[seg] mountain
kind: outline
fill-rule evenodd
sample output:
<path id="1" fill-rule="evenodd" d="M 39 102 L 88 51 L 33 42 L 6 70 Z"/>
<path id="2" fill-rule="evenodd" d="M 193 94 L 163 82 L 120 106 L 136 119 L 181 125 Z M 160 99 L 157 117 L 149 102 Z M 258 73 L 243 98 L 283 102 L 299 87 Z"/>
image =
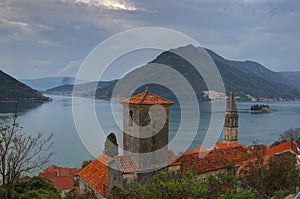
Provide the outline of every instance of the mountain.
<path id="1" fill-rule="evenodd" d="M 252 61 L 235 61 L 227 60 L 211 50 L 205 49 L 215 63 L 222 77 L 227 95 L 232 91 L 243 100 L 251 100 L 255 99 L 260 100 L 291 100 L 300 99 L 299 77 L 299 73 L 287 72 L 283 72 L 279 73 L 271 71 L 260 64 Z M 207 90 L 207 87 L 203 79 L 190 63 L 175 53 L 178 52 L 184 53 L 195 59 L 201 59 L 196 57 L 201 49 L 190 45 L 180 48 L 168 51 L 162 53 L 151 62 L 139 68 L 132 71 L 121 79 L 133 82 L 146 82 L 151 79 L 151 76 L 159 75 L 164 72 L 164 68 L 157 65 L 160 64 L 164 64 L 174 69 L 187 79 L 187 80 L 193 88 L 198 98 L 201 100 L 207 99 L 203 96 L 203 91 Z M 147 86 L 150 91 L 155 92 L 163 97 L 176 100 L 176 98 L 171 91 L 158 85 L 151 84 Z M 116 83 L 114 83 L 105 87 L 96 89 L 96 98 L 103 99 L 109 99 Z M 182 86 L 184 82 L 176 79 L 170 79 L 169 81 L 171 85 L 176 85 L 180 93 L 187 96 L 190 96 Z M 120 87 L 119 90 L 126 89 L 126 85 L 120 85 L 116 84 Z M 141 86 L 136 92 L 146 89 L 146 86 Z M 168 78 L 168 74 L 166 76 L 162 78 Z"/>
<path id="2" fill-rule="evenodd" d="M 74 84 L 75 80 L 75 78 L 73 77 L 45 77 L 47 78 L 29 79 L 21 79 L 20 81 L 33 88 L 40 91 L 44 91 L 51 88 L 67 84 Z M 79 84 L 86 83 L 87 83 L 87 81 L 81 80 L 78 81 Z"/>
<path id="3" fill-rule="evenodd" d="M 41 93 L 20 82 L 19 81 L 0 70 L 0 101 L 13 101 L 26 102 L 26 101 L 30 102 L 35 101 L 35 102 L 50 101 L 51 99 L 42 95 Z"/>
<path id="4" fill-rule="evenodd" d="M 300 89 L 300 71 L 296 72 L 278 72 L 278 73 L 281 77 L 283 79 L 287 82 L 287 84 L 298 89 Z"/>
<path id="5" fill-rule="evenodd" d="M 74 94 L 78 95 L 82 95 L 86 96 L 88 95 L 98 88 L 102 88 L 106 86 L 111 84 L 114 81 L 102 81 L 98 82 L 94 81 L 96 82 L 92 82 L 81 84 L 75 85 L 71 84 L 67 84 L 59 86 L 52 88 L 48 89 L 43 93 L 50 94 L 69 95 Z M 74 87 L 74 92 L 73 90 Z"/>

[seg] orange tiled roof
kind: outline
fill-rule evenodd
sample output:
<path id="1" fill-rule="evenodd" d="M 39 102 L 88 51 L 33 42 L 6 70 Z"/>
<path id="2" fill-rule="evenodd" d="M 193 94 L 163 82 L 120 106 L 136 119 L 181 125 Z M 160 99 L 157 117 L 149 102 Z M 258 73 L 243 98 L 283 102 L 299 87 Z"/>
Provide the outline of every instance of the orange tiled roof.
<path id="1" fill-rule="evenodd" d="M 196 173 L 204 173 L 221 169 L 234 165 L 239 165 L 245 160 L 249 157 L 249 155 L 246 150 L 242 147 L 235 147 L 231 148 L 215 149 L 210 151 L 203 157 L 199 157 L 199 153 L 196 152 L 192 153 L 193 152 L 183 154 L 178 160 L 180 162 L 181 166 L 181 171 L 184 173 L 190 170 L 194 171 Z"/>
<path id="2" fill-rule="evenodd" d="M 112 158 L 104 154 L 102 154 L 95 160 L 90 163 L 80 171 L 79 171 L 78 175 L 93 188 L 101 194 L 101 195 L 106 196 L 108 193 L 108 163 L 113 160 L 112 159 Z"/>
<path id="3" fill-rule="evenodd" d="M 290 152 L 298 154 L 299 153 L 298 149 L 296 145 L 293 141 L 287 141 L 278 145 L 269 147 L 267 150 L 266 155 L 271 155 L 278 154 L 289 151 Z"/>
<path id="4" fill-rule="evenodd" d="M 124 99 L 119 102 L 124 103 L 131 104 L 148 105 L 152 105 L 156 104 L 165 105 L 172 105 L 173 103 L 172 101 L 165 99 L 148 91 L 145 91 L 141 93 L 130 97 L 131 98 Z"/>
<path id="5" fill-rule="evenodd" d="M 217 142 L 216 141 L 215 146 L 217 149 L 226 148 L 241 146 L 244 147 L 244 145 L 240 144 L 235 141 L 231 141 L 233 142 L 223 143 L 225 142 Z"/>
<path id="6" fill-rule="evenodd" d="M 40 173 L 39 175 L 44 177 L 49 178 L 63 176 L 73 176 L 77 175 L 78 171 L 77 168 L 72 168 L 64 167 L 66 168 L 55 166 L 57 165 L 51 165 Z"/>
<path id="7" fill-rule="evenodd" d="M 127 173 L 138 171 L 138 167 L 137 165 L 130 155 L 126 155 L 128 156 L 117 156 L 114 158 L 116 162 L 116 163 L 119 167 L 122 172 Z"/>
<path id="8" fill-rule="evenodd" d="M 60 177 L 57 177 L 48 179 L 52 181 L 56 188 L 56 189 L 60 190 L 64 190 L 73 188 L 74 186 L 74 181 L 72 177 L 68 176 L 64 176 Z"/>
<path id="9" fill-rule="evenodd" d="M 198 153 L 203 151 L 207 151 L 206 147 L 199 145 L 201 146 L 196 147 L 193 151 Z"/>

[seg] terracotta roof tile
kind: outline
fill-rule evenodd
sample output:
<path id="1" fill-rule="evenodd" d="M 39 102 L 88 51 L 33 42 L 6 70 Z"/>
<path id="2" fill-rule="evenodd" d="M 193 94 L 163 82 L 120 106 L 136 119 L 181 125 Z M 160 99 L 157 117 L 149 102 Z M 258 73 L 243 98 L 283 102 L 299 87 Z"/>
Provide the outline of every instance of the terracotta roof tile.
<path id="1" fill-rule="evenodd" d="M 178 160 L 180 162 L 181 166 L 181 171 L 184 173 L 190 170 L 194 171 L 196 173 L 204 173 L 221 169 L 226 168 L 233 165 L 238 165 L 245 161 L 249 156 L 248 152 L 242 147 L 234 147 L 232 148 L 215 149 L 208 152 L 202 152 L 204 153 L 208 153 L 203 156 L 204 157 L 199 156 L 199 153 L 195 152 L 184 153 Z"/>
<path id="2" fill-rule="evenodd" d="M 73 188 L 75 183 L 73 177 L 78 175 L 78 171 L 77 168 L 67 168 L 59 167 L 55 165 L 52 165 L 50 166 L 39 173 L 39 176 L 43 176 L 52 181 L 57 189 L 62 190 Z"/>
<path id="3" fill-rule="evenodd" d="M 72 177 L 68 176 L 64 176 L 60 177 L 57 177 L 48 179 L 52 181 L 56 188 L 56 189 L 60 190 L 64 190 L 73 188 L 74 186 L 74 181 Z"/>
<path id="4" fill-rule="evenodd" d="M 126 155 L 128 156 L 117 156 L 113 159 L 115 159 L 116 163 L 122 172 L 127 173 L 138 171 L 138 167 L 137 165 L 130 155 Z"/>
<path id="5" fill-rule="evenodd" d="M 287 141 L 285 142 L 275 146 L 272 146 L 267 149 L 266 155 L 280 154 L 281 153 L 289 151 L 290 152 L 298 154 L 299 153 L 298 149 L 296 145 L 293 141 Z"/>
<path id="6" fill-rule="evenodd" d="M 207 149 L 203 146 L 199 145 L 201 146 L 196 147 L 193 151 L 199 153 L 197 152 L 207 151 Z"/>
<path id="7" fill-rule="evenodd" d="M 124 99 L 119 102 L 123 103 L 132 104 L 149 105 L 159 104 L 162 105 L 172 105 L 173 103 L 172 101 L 165 99 L 148 91 L 146 91 L 141 93 L 130 97 L 131 98 Z"/>
<path id="8" fill-rule="evenodd" d="M 106 196 L 108 193 L 108 163 L 113 160 L 112 159 L 112 158 L 104 154 L 102 154 L 95 160 L 90 163 L 80 171 L 79 171 L 78 175 L 93 188 L 98 191 L 101 195 Z"/>
<path id="9" fill-rule="evenodd" d="M 215 147 L 218 149 L 223 148 L 227 148 L 239 146 L 245 147 L 245 146 L 236 142 L 237 141 L 234 141 L 226 143 L 222 142 L 217 142 L 215 143 Z"/>

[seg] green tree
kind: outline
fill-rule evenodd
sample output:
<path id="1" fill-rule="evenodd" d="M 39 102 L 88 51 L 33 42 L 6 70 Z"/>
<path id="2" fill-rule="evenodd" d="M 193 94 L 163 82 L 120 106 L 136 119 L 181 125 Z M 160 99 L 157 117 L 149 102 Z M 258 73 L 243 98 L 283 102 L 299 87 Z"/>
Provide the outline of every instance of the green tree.
<path id="1" fill-rule="evenodd" d="M 245 176 L 242 180 L 244 183 L 256 190 L 259 194 L 265 198 L 269 198 L 275 195 L 275 193 L 284 192 L 289 191 L 287 192 L 293 193 L 296 187 L 300 185 L 300 179 L 299 174 L 300 174 L 299 170 L 296 165 L 296 160 L 295 156 L 290 153 L 286 153 L 273 157 L 268 160 L 268 163 L 263 165 L 259 167 L 257 165 L 261 163 L 254 162 L 242 171 L 243 175 Z"/>
<path id="2" fill-rule="evenodd" d="M 82 162 L 81 169 L 82 169 L 88 165 L 88 164 L 92 162 L 92 160 L 85 160 Z"/>
<path id="3" fill-rule="evenodd" d="M 165 170 L 159 173 L 152 178 L 144 184 L 137 182 L 133 182 L 128 185 L 128 187 L 123 188 L 115 186 L 111 189 L 110 196 L 112 198 L 122 198 L 120 199 L 135 198 L 150 199 L 154 198 L 158 199 L 171 198 L 175 199 L 210 198 L 218 198 L 227 199 L 231 198 L 250 199 L 254 198 L 254 192 L 250 189 L 246 189 L 242 188 L 239 180 L 234 176 L 230 174 L 225 174 L 211 175 L 206 178 L 208 179 L 200 180 L 199 181 L 198 177 L 191 172 L 187 172 L 184 176 L 178 175 L 171 175 Z"/>
<path id="4" fill-rule="evenodd" d="M 25 173 L 31 172 L 33 170 L 38 168 L 42 168 L 49 160 L 53 153 L 49 151 L 52 146 L 52 134 L 48 137 L 44 139 L 42 134 L 40 133 L 35 136 L 31 135 L 27 135 L 22 132 L 22 127 L 20 127 L 16 121 L 17 117 L 15 114 L 13 118 L 3 118 L 0 123 L 0 175 L 1 185 L 6 191 L 5 198 L 11 198 L 12 196 L 14 183 Z"/>
<path id="5" fill-rule="evenodd" d="M 14 191 L 19 194 L 18 198 L 23 199 L 60 199 L 61 197 L 59 191 L 57 190 L 52 182 L 46 178 L 39 176 L 37 176 L 25 182 L 16 182 L 14 185 Z"/>
<path id="6" fill-rule="evenodd" d="M 118 146 L 117 139 L 115 134 L 111 132 L 107 137 L 105 143 L 104 150 L 104 154 L 105 154 L 113 158 L 114 156 L 118 156 Z"/>

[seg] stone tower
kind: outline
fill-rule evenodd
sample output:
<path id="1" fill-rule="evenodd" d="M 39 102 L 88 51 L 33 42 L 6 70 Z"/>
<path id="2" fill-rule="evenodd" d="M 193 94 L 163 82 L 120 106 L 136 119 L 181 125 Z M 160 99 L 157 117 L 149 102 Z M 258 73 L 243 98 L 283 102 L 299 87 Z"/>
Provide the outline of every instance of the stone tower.
<path id="1" fill-rule="evenodd" d="M 140 169 L 147 169 L 156 167 L 156 166 L 165 164 L 168 160 L 168 145 L 169 123 L 169 108 L 173 103 L 173 102 L 156 95 L 148 91 L 143 92 L 120 101 L 123 106 L 123 143 L 124 155 L 131 155 Z"/>
<path id="2" fill-rule="evenodd" d="M 230 95 L 229 100 L 228 98 L 227 105 L 225 115 L 224 127 L 223 131 L 224 135 L 223 141 L 224 143 L 233 142 L 237 142 L 238 138 L 238 113 L 236 104 L 233 92 L 231 92 Z"/>

